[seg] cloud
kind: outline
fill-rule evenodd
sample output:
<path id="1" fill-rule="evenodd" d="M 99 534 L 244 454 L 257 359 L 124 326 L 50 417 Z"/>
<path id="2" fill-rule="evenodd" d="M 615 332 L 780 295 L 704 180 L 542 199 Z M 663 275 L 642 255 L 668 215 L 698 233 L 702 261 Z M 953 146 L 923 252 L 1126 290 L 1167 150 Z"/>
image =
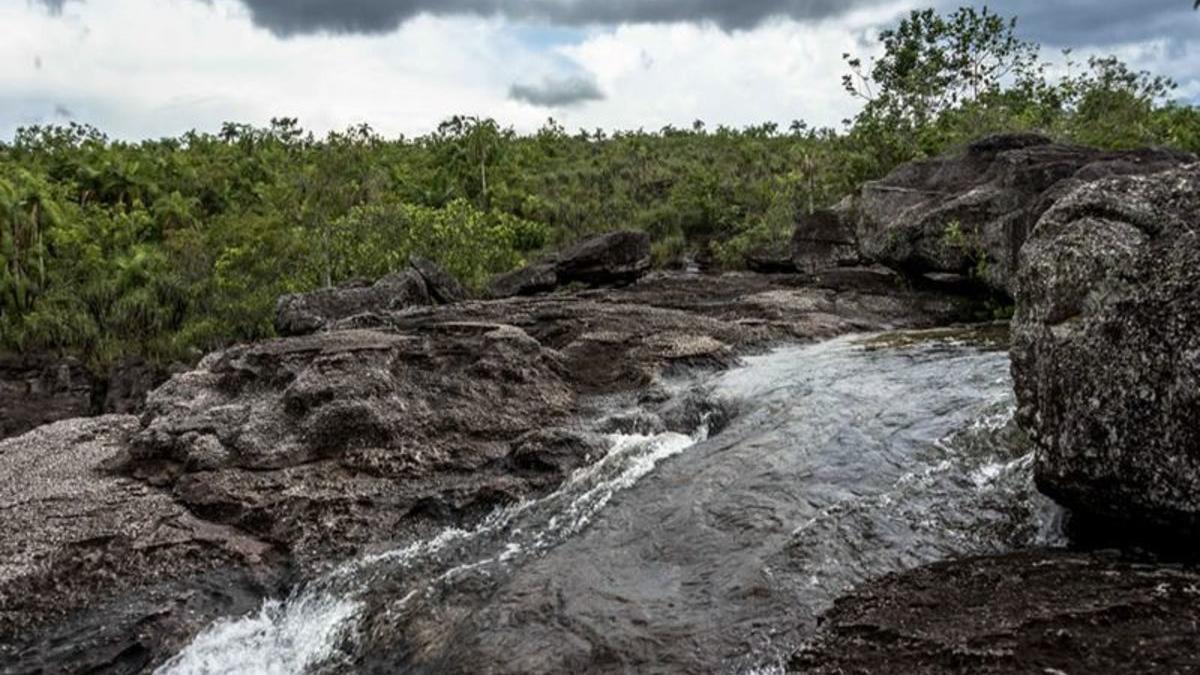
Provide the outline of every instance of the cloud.
<path id="1" fill-rule="evenodd" d="M 54 116 L 62 118 L 72 118 L 75 116 L 71 109 L 61 103 L 57 103 L 54 107 Z"/>
<path id="2" fill-rule="evenodd" d="M 594 81 L 583 77 L 575 77 L 559 78 L 547 77 L 539 84 L 513 84 L 509 91 L 509 98 L 542 107 L 562 107 L 575 105 L 590 101 L 604 100 L 605 96 Z"/>
<path id="3" fill-rule="evenodd" d="M 858 7 L 879 4 L 885 0 L 242 0 L 255 24 L 281 36 L 321 32 L 340 33 L 387 33 L 418 15 L 495 17 L 565 26 L 680 23 L 712 23 L 726 30 L 750 29 L 771 18 L 782 17 L 807 21 L 841 16 Z M 63 0 L 42 0 L 60 4 Z"/>

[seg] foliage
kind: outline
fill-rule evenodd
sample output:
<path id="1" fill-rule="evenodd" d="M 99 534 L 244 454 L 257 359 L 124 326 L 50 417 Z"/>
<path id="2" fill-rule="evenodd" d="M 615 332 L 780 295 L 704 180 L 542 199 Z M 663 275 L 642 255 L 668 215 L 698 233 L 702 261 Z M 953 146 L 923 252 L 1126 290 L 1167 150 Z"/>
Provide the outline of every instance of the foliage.
<path id="1" fill-rule="evenodd" d="M 1109 148 L 1159 144 L 1200 151 L 1200 110 L 1169 99 L 1174 84 L 1108 57 L 1056 66 L 1042 60 L 1037 46 L 1020 38 L 1015 20 L 967 7 L 945 15 L 919 10 L 880 35 L 879 55 L 867 61 L 847 55 L 846 89 L 864 101 L 861 112 L 841 131 L 811 128 L 799 120 L 786 129 L 770 123 L 739 129 L 694 124 L 651 131 L 568 131 L 552 119 L 534 134 L 520 135 L 490 119 L 454 116 L 425 137 L 384 139 L 364 124 L 317 139 L 291 118 L 279 118 L 263 129 L 229 122 L 215 133 L 190 132 L 180 137 L 127 143 L 80 124 L 26 128 L 0 147 L 0 349 L 54 349 L 84 354 L 97 369 L 128 353 L 160 360 L 187 358 L 228 343 L 273 335 L 271 319 L 276 296 L 395 271 L 415 252 L 439 262 L 470 286 L 588 234 L 622 227 L 650 232 L 656 264 L 673 267 L 692 257 L 738 267 L 750 251 L 785 246 L 799 214 L 832 205 L 863 181 L 879 177 L 903 161 L 940 154 L 988 131 L 1035 129 L 1066 139 Z"/>

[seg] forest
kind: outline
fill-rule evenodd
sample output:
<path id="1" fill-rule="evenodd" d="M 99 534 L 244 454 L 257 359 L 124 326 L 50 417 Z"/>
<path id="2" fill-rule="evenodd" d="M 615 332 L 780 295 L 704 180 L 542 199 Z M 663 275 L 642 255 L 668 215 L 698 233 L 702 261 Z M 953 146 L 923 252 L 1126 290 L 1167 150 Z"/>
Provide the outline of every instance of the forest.
<path id="1" fill-rule="evenodd" d="M 424 137 L 383 138 L 365 124 L 318 138 L 293 118 L 279 117 L 263 128 L 228 122 L 217 133 L 193 131 L 176 138 L 128 142 L 110 139 L 100 130 L 80 124 L 23 128 L 0 149 L 0 351 L 49 350 L 79 355 L 98 371 L 131 354 L 160 363 L 190 359 L 228 343 L 272 336 L 273 306 L 278 295 L 379 276 L 404 265 L 413 252 L 435 260 L 471 287 L 590 233 L 619 228 L 643 229 L 653 237 L 655 264 L 667 267 L 694 258 L 718 269 L 738 269 L 749 251 L 786 241 L 799 214 L 834 204 L 864 181 L 882 176 L 902 161 L 941 154 L 989 131 L 1036 130 L 1070 142 L 1113 148 L 1158 145 L 1200 152 L 1200 108 L 1174 98 L 1174 82 L 1106 56 L 1075 62 L 1070 53 L 1047 58 L 1038 45 L 1021 38 L 1018 20 L 967 7 L 953 12 L 915 11 L 879 36 L 879 55 L 869 60 L 846 54 L 845 94 L 861 100 L 861 112 L 838 128 L 814 128 L 802 121 L 734 129 L 695 122 L 688 127 L 630 131 L 568 130 L 552 119 L 533 134 L 520 134 L 493 119 L 455 115 Z"/>

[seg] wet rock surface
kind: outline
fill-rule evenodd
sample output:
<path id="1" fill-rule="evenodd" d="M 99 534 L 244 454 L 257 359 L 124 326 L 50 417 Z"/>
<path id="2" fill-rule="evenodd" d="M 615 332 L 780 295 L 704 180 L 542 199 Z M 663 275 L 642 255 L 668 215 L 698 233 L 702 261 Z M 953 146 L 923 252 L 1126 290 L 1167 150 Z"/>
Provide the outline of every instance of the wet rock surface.
<path id="1" fill-rule="evenodd" d="M 1058 550 L 1037 550 L 1000 556 L 962 559 L 939 563 L 867 583 L 842 599 L 822 619 L 818 635 L 791 660 L 788 671 L 813 674 L 858 673 L 1179 673 L 1200 671 L 1200 656 L 1194 647 L 1200 640 L 1200 569 L 1194 566 L 1138 562 L 1113 553 L 1076 553 Z"/>
<path id="2" fill-rule="evenodd" d="M 1200 164 L 1160 174 L 1101 179 L 1076 187 L 1045 213 L 1024 250 L 1017 286 L 1018 311 L 1013 324 L 1013 368 L 1020 420 L 1039 445 L 1037 480 L 1042 490 L 1080 514 L 1134 530 L 1157 530 L 1172 537 L 1193 536 L 1200 530 L 1200 363 Z"/>
<path id="3" fill-rule="evenodd" d="M 1073 187 L 1099 177 L 1131 174 L 1148 175 L 1196 160 L 1192 155 L 1164 150 L 1103 151 L 1092 148 L 1061 144 L 1036 134 L 994 135 L 972 143 L 961 155 L 903 164 L 883 179 L 865 184 L 851 210 L 862 254 L 913 276 L 931 272 L 973 274 L 996 290 L 1011 295 L 1018 262 L 1017 255 L 1040 215 Z"/>

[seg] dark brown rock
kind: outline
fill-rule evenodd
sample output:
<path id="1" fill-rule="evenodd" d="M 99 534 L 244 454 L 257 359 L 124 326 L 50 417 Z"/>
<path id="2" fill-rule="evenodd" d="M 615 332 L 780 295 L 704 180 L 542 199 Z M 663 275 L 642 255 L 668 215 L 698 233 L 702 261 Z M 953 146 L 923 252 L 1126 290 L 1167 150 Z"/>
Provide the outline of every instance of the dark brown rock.
<path id="1" fill-rule="evenodd" d="M 1200 164 L 1153 175 L 1106 178 L 1077 186 L 1045 212 L 1021 255 L 1012 350 L 1014 383 L 1019 404 L 1018 419 L 1038 444 L 1036 475 L 1040 489 L 1076 512 L 1135 529 L 1181 530 L 1191 537 L 1200 529 L 1200 374 Z"/>
<path id="2" fill-rule="evenodd" d="M 814 675 L 850 673 L 972 674 L 1079 673 L 1180 673 L 1200 671 L 1200 657 L 1194 647 L 1200 639 L 1200 605 L 1196 601 L 1200 580 L 1200 571 L 1193 567 L 1135 562 L 1110 554 L 1089 554 L 1060 551 L 1033 551 L 993 557 L 971 558 L 938 563 L 870 582 L 843 598 L 822 619 L 818 635 L 791 660 L 789 671 Z"/>
<path id="3" fill-rule="evenodd" d="M 331 322 L 371 311 L 399 310 L 415 306 L 423 306 L 431 304 L 430 294 L 422 274 L 412 268 L 383 277 L 370 286 L 353 283 L 336 288 L 322 289 L 308 293 L 287 295 L 279 298 L 276 308 L 275 327 L 278 333 L 285 336 L 310 334 L 322 330 Z"/>
<path id="4" fill-rule="evenodd" d="M 905 163 L 883 179 L 866 184 L 852 206 L 858 241 L 865 256 L 912 275 L 936 272 L 974 275 L 993 288 L 1011 295 L 1019 251 L 1037 218 L 1073 183 L 1101 175 L 1154 173 L 1195 159 L 1193 155 L 1165 150 L 1108 151 L 1056 143 L 1035 134 L 989 136 L 969 146 L 962 155 Z"/>
<path id="5" fill-rule="evenodd" d="M 747 270 L 761 274 L 788 274 L 796 272 L 796 267 L 793 262 L 790 247 L 787 243 L 764 244 L 753 248 L 745 254 L 744 260 Z"/>
<path id="6" fill-rule="evenodd" d="M 861 264 L 861 260 L 855 235 L 853 223 L 844 212 L 833 210 L 821 210 L 801 217 L 795 228 L 791 248 L 791 257 L 794 268 L 803 273 L 815 275 L 830 269 Z"/>
<path id="7" fill-rule="evenodd" d="M 281 547 L 297 560 L 310 561 L 350 555 L 369 543 L 397 541 L 427 523 L 406 515 L 421 504 L 440 502 L 439 514 L 460 517 L 494 506 L 496 493 L 516 499 L 543 485 L 509 475 L 506 463 L 512 441 L 532 430 L 552 426 L 572 412 L 574 392 L 559 374 L 560 358 L 518 328 L 499 324 L 446 321 L 413 335 L 354 330 L 275 340 L 209 355 L 195 371 L 174 377 L 148 399 L 145 428 L 136 434 L 126 470 L 155 484 L 170 486 L 177 500 L 202 517 L 242 529 Z"/>
<path id="8" fill-rule="evenodd" d="M 165 369 L 140 357 L 127 357 L 111 367 L 105 388 L 103 412 L 111 414 L 137 414 L 141 412 L 148 394 L 164 382 L 169 377 Z"/>
<path id="9" fill-rule="evenodd" d="M 489 293 L 492 298 L 499 298 L 533 295 L 554 290 L 558 284 L 558 278 L 554 265 L 549 263 L 535 263 L 526 267 L 495 277 L 489 285 Z"/>
<path id="10" fill-rule="evenodd" d="M 579 284 L 596 287 L 624 285 L 637 280 L 649 270 L 651 261 L 649 234 L 633 231 L 614 231 L 587 238 L 565 249 L 552 258 L 535 262 L 525 267 L 494 278 L 489 286 L 490 296 L 494 298 L 534 295 L 572 284 Z"/>
<path id="11" fill-rule="evenodd" d="M 555 266 L 559 284 L 580 283 L 595 286 L 624 284 L 635 281 L 649 270 L 651 259 L 649 235 L 643 232 L 621 230 L 589 237 L 557 254 Z"/>
<path id="12" fill-rule="evenodd" d="M 412 268 L 418 272 L 424 280 L 432 299 L 441 304 L 450 304 L 467 300 L 471 295 L 456 278 L 434 262 L 414 254 L 409 261 Z"/>
<path id="13" fill-rule="evenodd" d="M 97 381 L 77 359 L 32 354 L 28 355 L 0 354 L 0 438 L 18 435 L 43 424 L 65 419 L 90 415 L 94 412 Z"/>

